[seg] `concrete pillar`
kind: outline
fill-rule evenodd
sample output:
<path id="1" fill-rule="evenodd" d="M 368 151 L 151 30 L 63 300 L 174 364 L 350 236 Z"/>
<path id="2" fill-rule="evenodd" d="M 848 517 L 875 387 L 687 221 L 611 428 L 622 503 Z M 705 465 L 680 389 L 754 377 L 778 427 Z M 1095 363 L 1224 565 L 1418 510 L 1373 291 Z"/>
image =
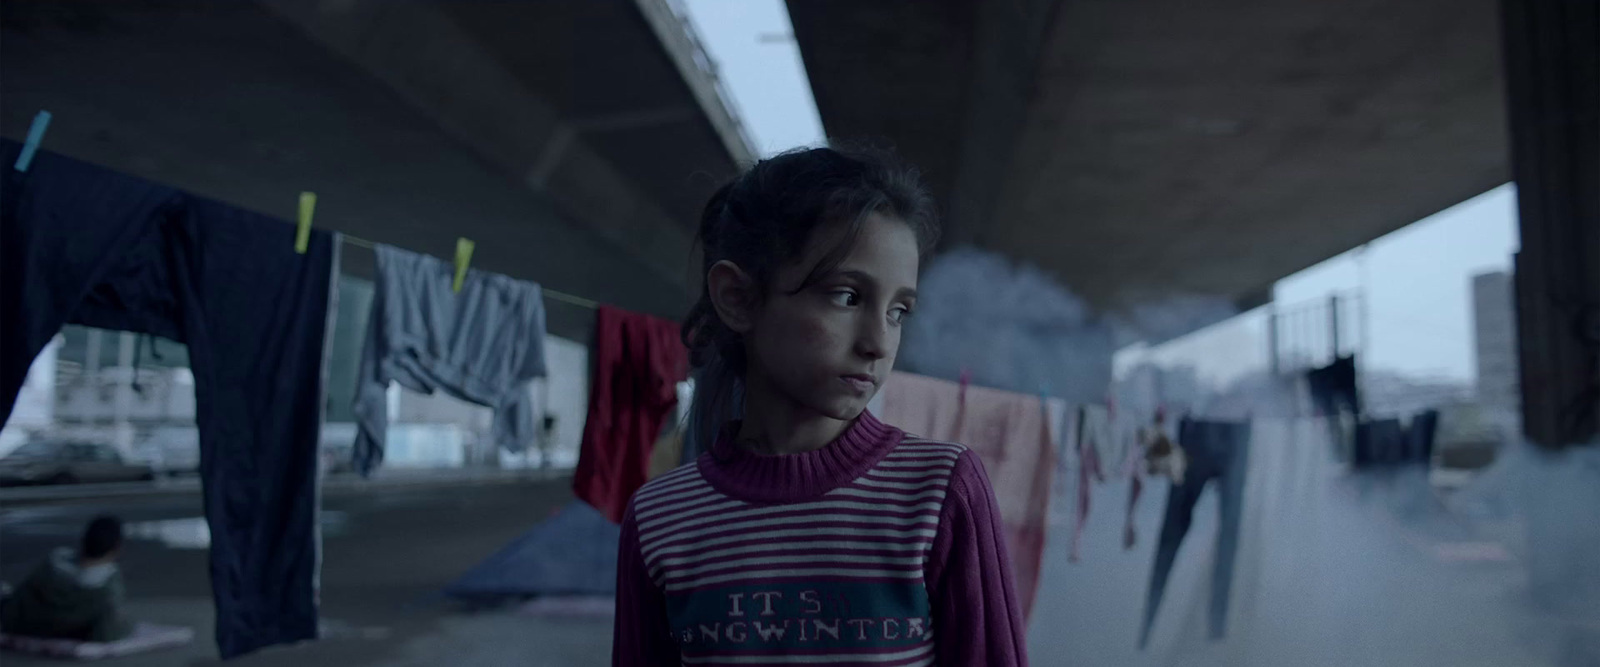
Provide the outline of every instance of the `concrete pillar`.
<path id="1" fill-rule="evenodd" d="M 1521 249 L 1516 258 L 1516 291 L 1524 432 L 1531 442 L 1555 448 L 1600 440 L 1600 85 L 1600 4 L 1589 0 L 1501 0 L 1513 172 L 1518 191 Z"/>

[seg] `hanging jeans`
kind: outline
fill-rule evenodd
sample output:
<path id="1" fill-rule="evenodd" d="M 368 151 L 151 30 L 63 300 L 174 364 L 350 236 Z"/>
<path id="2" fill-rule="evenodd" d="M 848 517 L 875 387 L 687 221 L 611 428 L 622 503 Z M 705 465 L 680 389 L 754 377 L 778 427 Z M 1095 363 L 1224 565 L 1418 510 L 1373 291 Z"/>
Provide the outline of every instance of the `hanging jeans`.
<path id="1" fill-rule="evenodd" d="M 1188 465 L 1183 484 L 1171 487 L 1147 596 L 1147 601 L 1138 647 L 1145 647 L 1179 548 L 1191 524 L 1193 510 L 1208 482 L 1215 480 L 1220 497 L 1220 513 L 1209 612 L 1209 634 L 1213 640 L 1225 636 L 1229 600 L 1238 544 L 1246 473 L 1248 462 L 1250 425 L 1246 423 L 1210 422 L 1184 419 L 1180 425 L 1178 443 L 1188 455 Z"/>
<path id="2" fill-rule="evenodd" d="M 337 248 L 333 235 L 313 229 L 306 254 L 295 253 L 295 226 L 50 153 L 39 152 L 27 173 L 9 168 L 21 146 L 3 142 L 4 194 L 0 231 L 0 419 L 7 418 L 33 359 L 65 323 L 163 336 L 186 343 L 193 375 L 201 456 L 202 498 L 211 538 L 209 565 L 216 608 L 216 638 L 222 658 L 231 658 L 265 646 L 316 638 L 318 630 L 315 578 L 321 556 L 316 525 L 318 450 L 323 395 L 324 342 L 328 331 Z"/>

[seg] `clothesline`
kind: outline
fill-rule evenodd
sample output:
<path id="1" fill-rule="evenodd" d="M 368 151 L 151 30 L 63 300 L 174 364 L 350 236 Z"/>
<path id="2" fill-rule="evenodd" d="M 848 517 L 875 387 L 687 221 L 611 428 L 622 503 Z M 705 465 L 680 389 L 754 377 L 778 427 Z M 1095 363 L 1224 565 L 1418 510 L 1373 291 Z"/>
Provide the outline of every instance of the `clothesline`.
<path id="1" fill-rule="evenodd" d="M 540 286 L 543 295 L 554 300 L 589 309 L 598 309 L 601 304 L 595 301 Z M 351 235 L 341 233 L 341 238 L 348 244 L 375 250 L 375 242 Z"/>

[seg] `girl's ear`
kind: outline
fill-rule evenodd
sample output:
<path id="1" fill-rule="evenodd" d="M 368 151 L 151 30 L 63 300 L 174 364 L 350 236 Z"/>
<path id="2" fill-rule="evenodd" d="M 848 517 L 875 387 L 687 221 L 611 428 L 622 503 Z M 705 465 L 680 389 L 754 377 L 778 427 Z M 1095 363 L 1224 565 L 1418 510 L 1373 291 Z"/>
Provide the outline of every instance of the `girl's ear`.
<path id="1" fill-rule="evenodd" d="M 749 332 L 753 327 L 760 301 L 757 286 L 751 276 L 731 261 L 723 260 L 713 265 L 706 276 L 708 294 L 718 316 L 729 329 L 741 335 Z"/>

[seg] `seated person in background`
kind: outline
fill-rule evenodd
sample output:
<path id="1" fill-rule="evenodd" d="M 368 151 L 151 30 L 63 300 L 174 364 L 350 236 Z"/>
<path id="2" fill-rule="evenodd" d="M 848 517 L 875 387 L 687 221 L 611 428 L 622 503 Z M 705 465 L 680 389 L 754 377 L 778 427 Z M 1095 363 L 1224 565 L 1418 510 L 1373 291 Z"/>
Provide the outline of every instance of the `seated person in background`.
<path id="1" fill-rule="evenodd" d="M 84 534 L 80 550 L 76 553 L 69 547 L 59 548 L 24 580 L 11 595 L 0 602 L 0 630 L 8 634 L 44 638 L 110 642 L 124 638 L 130 634 L 132 626 L 123 615 L 124 585 L 116 561 L 123 542 L 122 523 L 114 517 L 102 516 L 91 521 Z"/>

